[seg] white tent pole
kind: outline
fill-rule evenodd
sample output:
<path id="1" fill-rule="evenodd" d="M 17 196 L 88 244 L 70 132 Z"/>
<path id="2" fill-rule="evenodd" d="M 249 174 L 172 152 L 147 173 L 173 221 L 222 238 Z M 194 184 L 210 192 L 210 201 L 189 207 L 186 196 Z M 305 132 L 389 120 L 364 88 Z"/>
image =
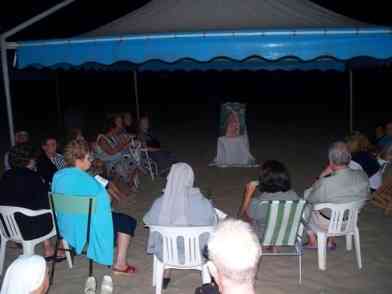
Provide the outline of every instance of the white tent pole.
<path id="1" fill-rule="evenodd" d="M 5 43 L 2 38 L 1 43 L 1 58 L 2 68 L 3 80 L 5 92 L 6 100 L 7 116 L 8 120 L 9 132 L 10 142 L 12 146 L 15 144 L 15 135 L 13 117 L 11 99 L 10 93 L 10 89 L 9 74 L 8 69 L 7 52 L 5 47 Z"/>
<path id="2" fill-rule="evenodd" d="M 1 35 L 0 45 L 1 49 L 1 56 L 2 70 L 4 85 L 6 100 L 7 113 L 8 117 L 9 131 L 11 145 L 15 145 L 14 125 L 12 108 L 10 88 L 10 84 L 8 67 L 7 54 L 7 38 L 22 30 L 46 17 L 51 14 L 75 1 L 76 0 L 66 0 L 41 13 L 34 17 L 22 23 Z"/>
<path id="3" fill-rule="evenodd" d="M 135 96 L 136 112 L 136 117 L 138 121 L 140 118 L 140 109 L 139 100 L 138 89 L 137 72 L 136 70 L 133 71 L 134 83 L 134 92 Z"/>
<path id="4" fill-rule="evenodd" d="M 350 135 L 353 131 L 353 73 L 351 69 L 349 69 L 349 90 L 350 98 L 349 113 L 350 111 L 349 117 L 350 115 L 349 121 L 350 119 L 349 124 L 350 124 L 349 127 Z"/>

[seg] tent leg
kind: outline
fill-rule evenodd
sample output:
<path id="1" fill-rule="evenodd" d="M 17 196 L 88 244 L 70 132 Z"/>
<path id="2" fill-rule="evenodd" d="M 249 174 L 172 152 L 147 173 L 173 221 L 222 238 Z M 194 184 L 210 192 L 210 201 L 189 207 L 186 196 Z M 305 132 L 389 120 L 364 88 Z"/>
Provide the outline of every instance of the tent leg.
<path id="1" fill-rule="evenodd" d="M 135 102 L 136 110 L 136 117 L 138 121 L 140 118 L 140 108 L 139 101 L 138 88 L 137 71 L 135 71 L 137 70 L 133 71 L 134 83 Z"/>
<path id="2" fill-rule="evenodd" d="M 351 69 L 349 71 L 349 93 L 350 97 L 349 110 L 349 129 L 351 135 L 353 132 L 354 127 L 353 124 L 354 117 L 353 116 L 353 73 Z"/>
<path id="3" fill-rule="evenodd" d="M 10 142 L 12 146 L 15 144 L 15 136 L 12 106 L 11 100 L 10 85 L 8 66 L 7 53 L 6 41 L 2 40 L 1 45 L 1 58 L 2 68 L 3 78 L 5 93 L 6 100 L 7 114 L 8 119 L 9 131 Z"/>

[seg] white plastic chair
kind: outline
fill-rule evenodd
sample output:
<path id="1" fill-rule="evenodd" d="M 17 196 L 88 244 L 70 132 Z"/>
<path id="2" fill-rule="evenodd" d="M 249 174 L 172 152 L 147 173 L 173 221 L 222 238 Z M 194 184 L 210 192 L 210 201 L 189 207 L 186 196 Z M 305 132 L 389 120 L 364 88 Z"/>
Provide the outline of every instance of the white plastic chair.
<path id="1" fill-rule="evenodd" d="M 359 269 L 362 269 L 362 264 L 360 244 L 360 236 L 357 223 L 358 221 L 358 213 L 367 201 L 363 200 L 359 201 L 341 204 L 324 203 L 320 204 L 316 204 L 313 206 L 313 210 L 331 209 L 331 212 L 329 226 L 327 231 L 323 230 L 322 228 L 310 221 L 308 225 L 313 232 L 317 234 L 318 258 L 318 265 L 320 270 L 326 270 L 326 266 L 327 238 L 330 237 L 346 236 L 346 249 L 351 252 L 352 248 L 352 237 L 354 237 L 356 256 Z"/>
<path id="2" fill-rule="evenodd" d="M 19 207 L 7 206 L 0 206 L 0 214 L 1 218 L 0 223 L 0 234 L 1 238 L 0 257 L 0 276 L 2 273 L 5 257 L 6 245 L 8 241 L 13 241 L 21 244 L 23 248 L 23 255 L 30 256 L 34 254 L 34 250 L 36 245 L 57 235 L 54 223 L 51 231 L 47 234 L 38 238 L 30 240 L 24 240 L 21 231 L 17 222 L 14 216 L 17 212 L 30 217 L 34 217 L 50 213 L 53 221 L 53 216 L 52 211 L 48 209 L 34 210 Z"/>
<path id="3" fill-rule="evenodd" d="M 191 227 L 180 226 L 174 227 L 170 226 L 149 226 L 150 230 L 150 234 L 156 232 L 160 234 L 162 238 L 162 261 L 154 254 L 153 274 L 152 283 L 156 288 L 155 293 L 160 294 L 162 289 L 162 283 L 164 270 L 169 269 L 192 269 L 201 271 L 202 279 L 203 284 L 211 282 L 211 278 L 205 262 L 203 259 L 199 240 L 201 235 L 205 233 L 211 234 L 214 230 L 214 226 L 189 226 Z M 177 240 L 183 240 L 184 248 L 184 263 L 180 263 L 180 255 L 177 243 Z"/>
<path id="4" fill-rule="evenodd" d="M 217 222 L 220 222 L 224 220 L 228 217 L 228 215 L 219 209 L 215 208 L 216 218 L 217 216 Z"/>

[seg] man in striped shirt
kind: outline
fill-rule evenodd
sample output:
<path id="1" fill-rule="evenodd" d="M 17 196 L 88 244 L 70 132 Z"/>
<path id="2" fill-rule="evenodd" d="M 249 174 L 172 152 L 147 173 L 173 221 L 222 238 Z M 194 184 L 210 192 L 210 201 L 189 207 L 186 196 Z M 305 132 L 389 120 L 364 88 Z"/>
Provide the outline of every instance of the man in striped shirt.
<path id="1" fill-rule="evenodd" d="M 58 153 L 57 152 L 57 146 L 58 146 L 56 138 L 53 136 L 47 136 L 41 141 L 42 154 L 38 157 L 37 162 L 37 171 L 48 186 L 49 186 L 52 181 L 53 176 L 56 171 L 65 167 L 64 156 Z"/>

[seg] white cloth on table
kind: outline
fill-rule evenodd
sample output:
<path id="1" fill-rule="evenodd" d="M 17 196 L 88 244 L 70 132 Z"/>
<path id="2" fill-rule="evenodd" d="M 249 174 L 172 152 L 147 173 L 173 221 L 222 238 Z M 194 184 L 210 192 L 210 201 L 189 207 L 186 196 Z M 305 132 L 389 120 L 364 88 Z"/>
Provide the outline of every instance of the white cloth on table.
<path id="1" fill-rule="evenodd" d="M 257 166 L 255 159 L 250 153 L 248 139 L 247 135 L 239 135 L 241 136 L 232 137 L 222 136 L 218 138 L 217 147 L 217 154 L 214 160 L 210 165 L 215 165 L 219 167 L 225 167 L 229 166 L 238 167 L 252 167 Z"/>

